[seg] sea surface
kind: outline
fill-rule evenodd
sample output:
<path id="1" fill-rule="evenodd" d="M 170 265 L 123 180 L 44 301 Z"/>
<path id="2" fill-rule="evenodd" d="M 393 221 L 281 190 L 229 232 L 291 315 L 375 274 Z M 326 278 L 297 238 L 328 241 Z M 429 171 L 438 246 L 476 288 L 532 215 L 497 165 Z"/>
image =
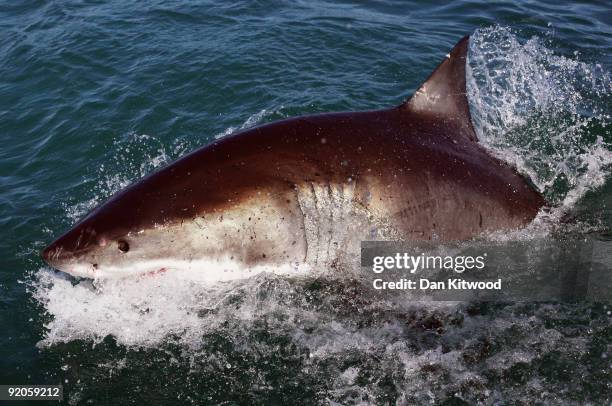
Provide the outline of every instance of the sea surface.
<path id="1" fill-rule="evenodd" d="M 371 288 L 347 273 L 322 269 L 316 276 L 292 279 L 271 273 L 211 287 L 195 278 L 165 274 L 155 278 L 104 283 L 72 279 L 45 266 L 38 253 L 53 239 L 113 193 L 189 151 L 247 127 L 292 116 L 332 111 L 376 109 L 397 105 L 408 98 L 462 36 L 471 34 L 468 77 L 471 108 L 480 142 L 530 179 L 552 204 L 526 231 L 486 237 L 499 241 L 564 238 L 589 241 L 599 247 L 597 263 L 612 270 L 612 134 L 609 121 L 612 110 L 612 12 L 610 2 L 516 1 L 330 1 L 49 1 L 25 0 L 0 2 L 0 384 L 64 384 L 64 403 L 100 405 L 187 404 L 411 404 L 454 405 L 610 404 L 612 400 L 612 306 L 604 303 L 510 303 L 416 302 L 399 295 L 384 300 L 373 296 Z"/>

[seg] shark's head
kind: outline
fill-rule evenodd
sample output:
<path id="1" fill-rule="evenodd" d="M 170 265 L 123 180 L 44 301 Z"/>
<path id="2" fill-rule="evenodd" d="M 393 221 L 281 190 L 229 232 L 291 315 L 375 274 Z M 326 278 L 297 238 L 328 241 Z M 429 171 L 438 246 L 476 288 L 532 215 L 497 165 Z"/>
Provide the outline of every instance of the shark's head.
<path id="1" fill-rule="evenodd" d="M 240 269 L 265 263 L 292 262 L 303 256 L 302 218 L 295 215 L 299 212 L 293 188 L 271 189 L 258 185 L 246 188 L 236 182 L 246 177 L 233 176 L 229 179 L 217 179 L 227 185 L 233 178 L 242 192 L 236 195 L 235 189 L 220 187 L 212 176 L 205 177 L 184 160 L 179 160 L 174 165 L 143 179 L 122 191 L 100 206 L 43 250 L 42 257 L 51 267 L 75 276 L 90 278 L 113 278 L 179 269 L 218 268 L 217 264 Z M 279 250 L 288 240 L 291 245 L 286 249 Z M 219 280 L 219 275 L 209 276 Z"/>
<path id="2" fill-rule="evenodd" d="M 179 256 L 189 258 L 193 249 L 185 249 L 185 245 L 193 246 L 192 239 L 200 236 L 186 234 L 191 230 L 181 225 L 202 216 L 202 211 L 211 211 L 216 209 L 211 197 L 203 197 L 203 191 L 195 191 L 186 184 L 192 169 L 189 163 L 183 160 L 173 167 L 167 167 L 149 175 L 111 197 L 108 201 L 99 206 L 43 250 L 42 257 L 52 267 L 75 276 L 91 278 L 100 278 L 126 276 L 136 273 L 154 272 L 163 269 Z M 206 209 L 202 209 L 202 201 L 210 201 L 212 206 Z M 207 235 L 210 247 L 215 243 L 213 235 Z"/>
<path id="3" fill-rule="evenodd" d="M 52 267 L 75 276 L 93 278 L 112 275 L 118 272 L 125 272 L 129 270 L 137 270 L 145 260 L 150 266 L 157 256 L 151 248 L 152 238 L 161 238 L 160 232 L 153 232 L 156 226 L 138 224 L 137 209 L 133 206 L 134 200 L 129 191 L 99 207 L 44 249 L 42 253 L 43 259 Z M 153 245 L 159 248 L 159 243 Z"/>

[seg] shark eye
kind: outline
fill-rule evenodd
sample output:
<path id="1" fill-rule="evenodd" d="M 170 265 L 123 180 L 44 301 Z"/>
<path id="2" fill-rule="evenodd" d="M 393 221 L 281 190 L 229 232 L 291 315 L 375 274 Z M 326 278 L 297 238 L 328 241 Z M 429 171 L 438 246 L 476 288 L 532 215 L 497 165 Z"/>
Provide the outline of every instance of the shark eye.
<path id="1" fill-rule="evenodd" d="M 127 241 L 123 239 L 119 239 L 121 240 L 118 240 L 118 249 L 124 253 L 129 251 L 130 247 Z"/>

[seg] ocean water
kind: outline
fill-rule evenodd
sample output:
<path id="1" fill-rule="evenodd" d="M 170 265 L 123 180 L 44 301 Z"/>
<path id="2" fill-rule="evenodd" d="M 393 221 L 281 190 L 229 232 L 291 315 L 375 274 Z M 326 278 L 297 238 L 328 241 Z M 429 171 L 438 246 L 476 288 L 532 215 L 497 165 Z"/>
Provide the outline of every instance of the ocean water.
<path id="1" fill-rule="evenodd" d="M 0 371 L 0 383 L 64 384 L 65 404 L 432 404 L 436 405 L 609 404 L 612 400 L 612 306 L 601 303 L 519 303 L 413 302 L 400 296 L 380 299 L 350 273 L 324 269 L 311 277 L 293 279 L 272 274 L 216 285 L 205 284 L 193 275 L 164 274 L 154 278 L 108 282 L 77 281 L 46 267 L 37 253 L 51 240 L 116 191 L 187 152 L 240 129 L 291 116 L 332 111 L 382 108 L 399 104 L 411 94 L 462 36 L 471 33 L 468 78 L 471 108 L 480 142 L 530 179 L 552 204 L 525 231 L 487 237 L 498 241 L 558 237 L 591 241 L 599 247 L 597 262 L 612 270 L 612 135 L 609 122 L 612 109 L 612 11 L 608 2 L 411 2 L 384 0 L 360 2 L 284 1 L 189 2 L 185 1 L 120 2 L 76 1 L 25 1 L 0 3 Z"/>

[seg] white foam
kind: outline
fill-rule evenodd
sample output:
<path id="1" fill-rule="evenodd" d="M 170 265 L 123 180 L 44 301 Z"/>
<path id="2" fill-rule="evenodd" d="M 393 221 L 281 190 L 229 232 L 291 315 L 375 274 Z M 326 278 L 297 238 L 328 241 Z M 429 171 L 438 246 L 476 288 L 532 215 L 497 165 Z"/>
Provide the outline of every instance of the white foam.
<path id="1" fill-rule="evenodd" d="M 46 326 L 48 332 L 39 345 L 47 346 L 76 339 L 82 339 L 99 342 L 108 335 L 114 336 L 120 344 L 128 346 L 153 346 L 161 344 L 168 336 L 177 335 L 181 343 L 191 347 L 200 343 L 202 331 L 215 328 L 216 324 L 222 322 L 223 316 L 217 319 L 214 315 L 219 311 L 232 311 L 224 308 L 225 302 L 236 290 L 244 289 L 248 285 L 255 286 L 275 274 L 282 273 L 286 275 L 300 276 L 299 270 L 280 267 L 272 269 L 258 268 L 247 274 L 252 278 L 244 280 L 246 269 L 238 282 L 228 277 L 226 282 L 212 281 L 205 271 L 175 271 L 129 278 L 92 280 L 86 279 L 76 282 L 67 276 L 47 268 L 41 268 L 31 282 L 33 295 L 53 318 Z M 261 279 L 252 276 L 263 272 L 267 275 Z M 219 270 L 226 273 L 226 266 Z M 248 308 L 244 316 L 248 318 Z M 215 314 L 207 316 L 208 311 Z"/>

